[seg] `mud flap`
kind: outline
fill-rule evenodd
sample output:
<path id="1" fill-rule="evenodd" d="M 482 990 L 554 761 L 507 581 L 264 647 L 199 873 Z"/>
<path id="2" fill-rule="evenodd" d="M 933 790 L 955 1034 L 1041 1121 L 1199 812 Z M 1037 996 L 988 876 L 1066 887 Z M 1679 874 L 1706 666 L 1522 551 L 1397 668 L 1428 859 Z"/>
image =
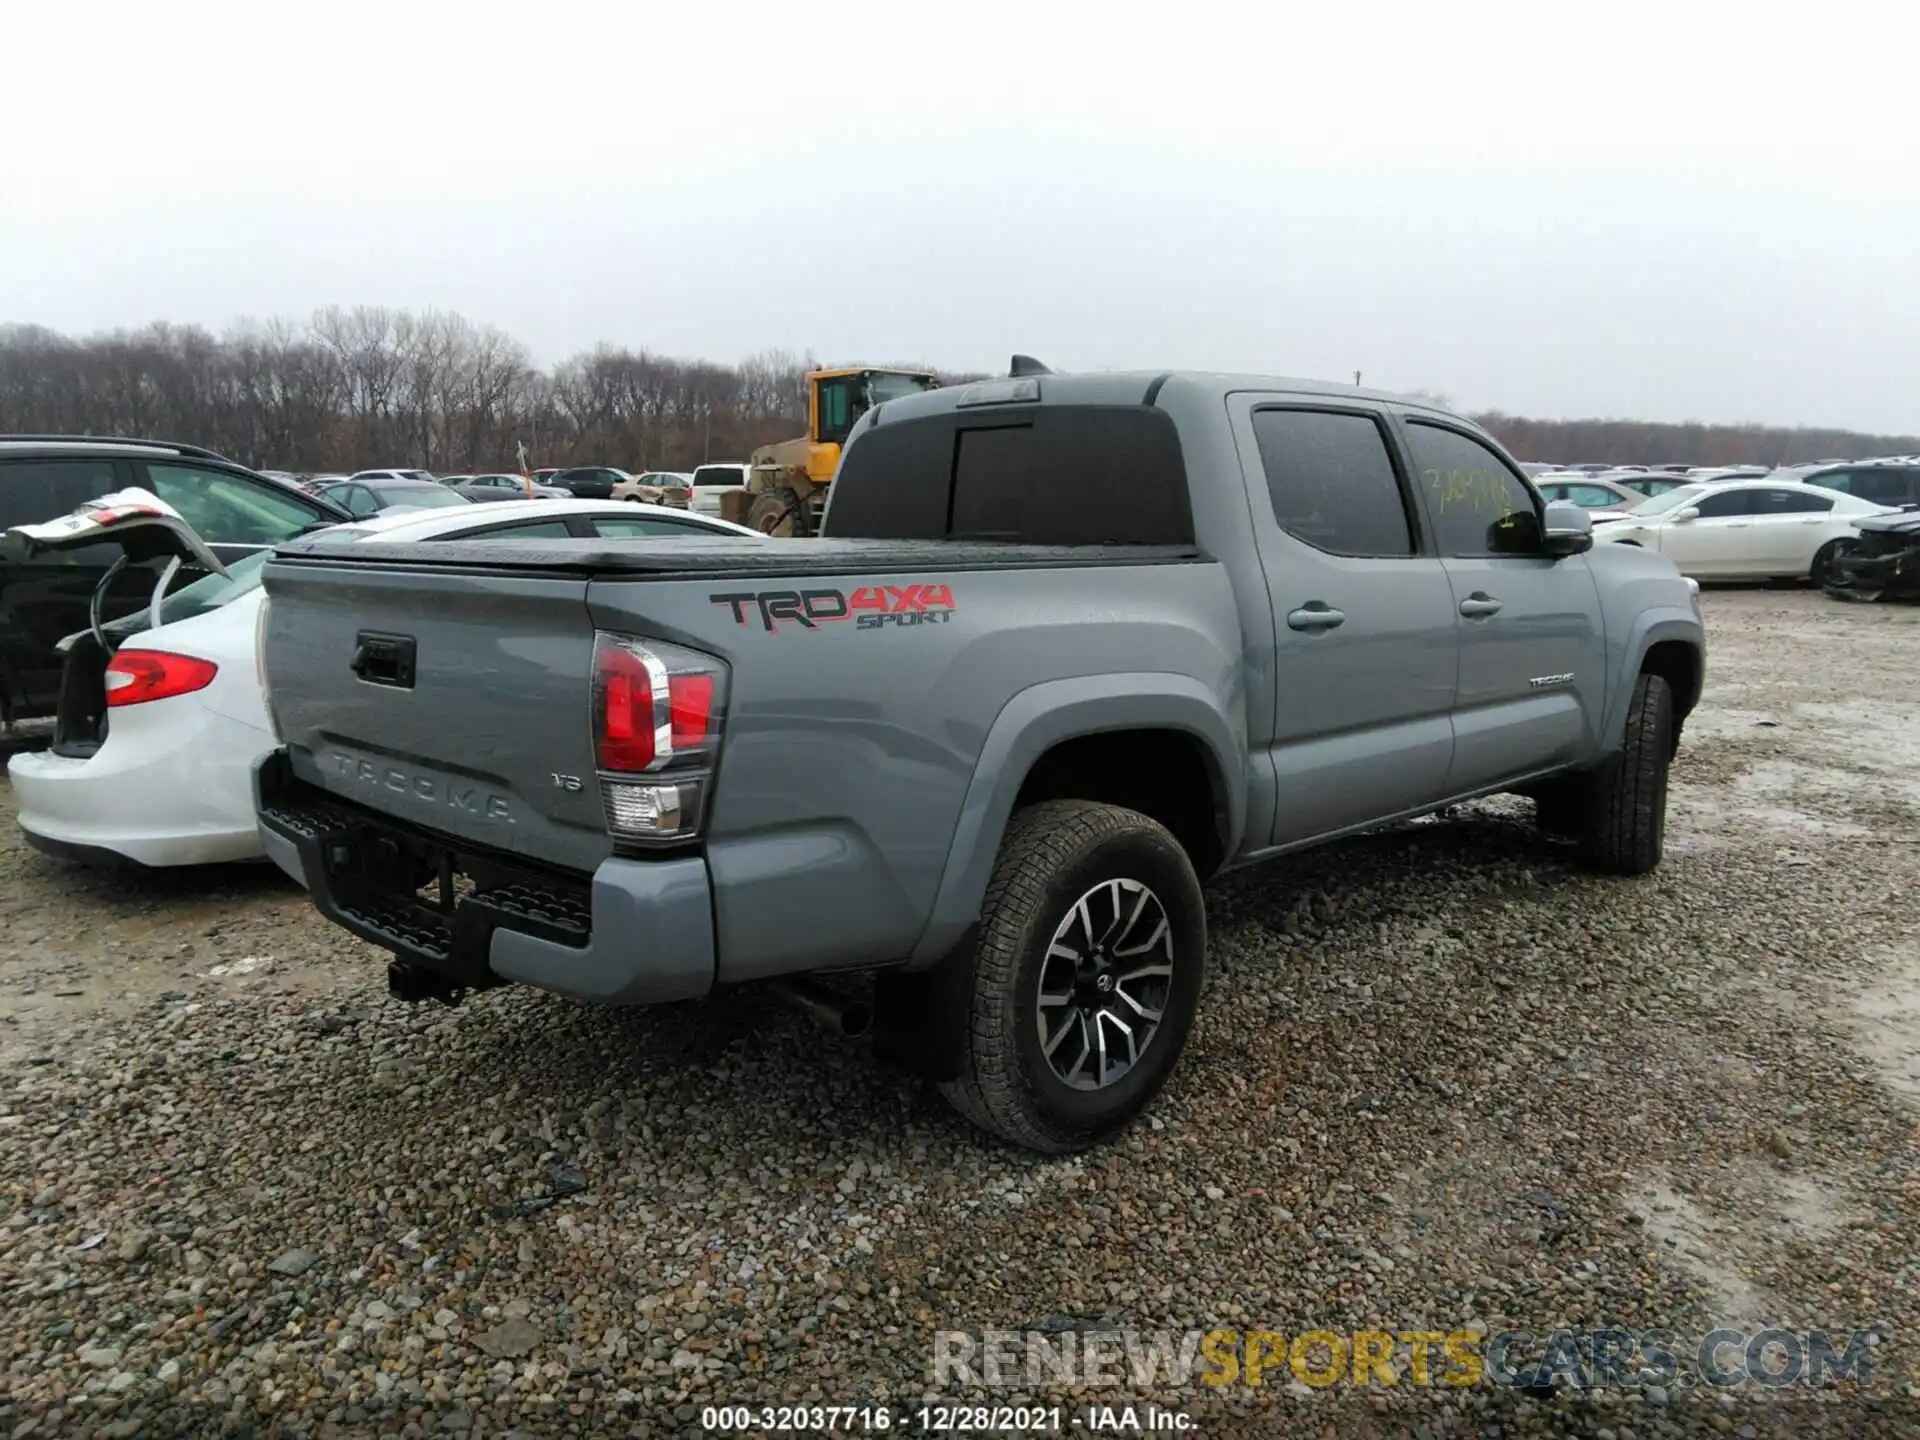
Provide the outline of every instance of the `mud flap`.
<path id="1" fill-rule="evenodd" d="M 877 975 L 874 988 L 875 1014 L 872 1047 L 879 1059 L 935 1083 L 959 1077 L 963 1059 L 965 1033 L 973 991 L 972 968 L 978 936 L 977 926 L 970 926 L 949 955 L 932 967 L 918 971 L 888 970 Z"/>

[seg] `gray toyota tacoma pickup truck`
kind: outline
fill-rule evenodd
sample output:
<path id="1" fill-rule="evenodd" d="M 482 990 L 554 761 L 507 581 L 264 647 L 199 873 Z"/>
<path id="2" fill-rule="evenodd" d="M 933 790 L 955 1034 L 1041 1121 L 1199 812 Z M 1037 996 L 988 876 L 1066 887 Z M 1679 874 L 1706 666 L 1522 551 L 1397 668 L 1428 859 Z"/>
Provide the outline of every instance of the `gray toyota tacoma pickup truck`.
<path id="1" fill-rule="evenodd" d="M 1669 762 L 1703 685 L 1703 632 L 1694 589 L 1664 557 L 1626 546 L 1593 547 L 1584 511 L 1543 501 L 1500 447 L 1471 424 L 1426 406 L 1354 388 L 1230 375 L 1022 375 L 890 401 L 861 418 L 846 445 L 820 540 L 559 540 L 371 547 L 311 538 L 283 545 L 265 571 L 264 662 L 279 740 L 255 782 L 264 843 L 328 918 L 388 950 L 395 994 L 443 999 L 508 981 L 614 1005 L 690 1000 L 723 985 L 766 980 L 829 1016 L 866 1004 L 818 976 L 870 971 L 875 1045 L 933 1078 L 964 1113 L 998 1135 L 1052 1152 L 1108 1136 L 1146 1106 L 1180 1057 L 1201 997 L 1207 938 L 1201 881 L 1218 872 L 1494 791 L 1533 795 L 1542 824 L 1600 870 L 1637 875 L 1660 861 Z"/>

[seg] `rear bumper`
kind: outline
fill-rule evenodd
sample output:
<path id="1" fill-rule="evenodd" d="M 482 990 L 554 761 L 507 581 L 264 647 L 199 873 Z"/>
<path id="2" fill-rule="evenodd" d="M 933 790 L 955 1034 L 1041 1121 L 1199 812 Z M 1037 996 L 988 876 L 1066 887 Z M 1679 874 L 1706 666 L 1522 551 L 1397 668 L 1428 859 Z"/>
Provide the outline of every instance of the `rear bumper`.
<path id="1" fill-rule="evenodd" d="M 701 997 L 714 986 L 716 953 L 710 885 L 704 860 L 697 856 L 658 860 L 606 859 L 590 878 L 539 866 L 520 857 L 475 852 L 308 786 L 292 775 L 283 750 L 274 750 L 254 770 L 260 839 L 269 858 L 306 887 L 323 916 L 410 964 L 468 986 L 516 981 L 583 1000 L 620 1005 L 650 1004 Z"/>
<path id="2" fill-rule="evenodd" d="M 31 845 L 54 857 L 98 864 L 116 859 L 154 868 L 259 859 L 261 852 L 247 777 L 256 757 L 272 745 L 272 735 L 210 709 L 195 694 L 152 703 L 153 713 L 125 720 L 94 755 L 80 759 L 45 751 L 16 754 L 7 765 L 19 823 Z"/>

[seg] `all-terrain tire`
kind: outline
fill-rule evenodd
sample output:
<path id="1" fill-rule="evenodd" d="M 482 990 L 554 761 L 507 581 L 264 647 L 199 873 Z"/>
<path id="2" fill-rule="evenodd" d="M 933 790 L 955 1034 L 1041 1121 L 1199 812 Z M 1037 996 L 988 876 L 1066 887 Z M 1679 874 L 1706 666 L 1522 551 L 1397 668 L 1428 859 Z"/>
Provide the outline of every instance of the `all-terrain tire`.
<path id="1" fill-rule="evenodd" d="M 1669 772 L 1673 750 L 1674 700 L 1668 681 L 1656 674 L 1642 673 L 1636 681 L 1626 721 L 1625 742 L 1621 753 L 1583 779 L 1584 783 L 1556 801 L 1552 818 L 1577 840 L 1583 860 L 1593 868 L 1622 876 L 1648 873 L 1659 864 L 1663 850 Z M 1543 828 L 1550 817 L 1543 811 Z"/>
<path id="2" fill-rule="evenodd" d="M 810 535 L 810 514 L 806 501 L 795 491 L 788 487 L 762 493 L 754 499 L 747 517 L 747 526 L 765 535 L 782 537 Z"/>
<path id="3" fill-rule="evenodd" d="M 1016 813 L 1008 825 L 987 890 L 974 949 L 954 962 L 970 966 L 959 1073 L 940 1090 L 962 1114 L 995 1135 L 1045 1154 L 1080 1150 L 1120 1130 L 1145 1108 L 1173 1070 L 1191 1029 L 1204 977 L 1206 928 L 1201 887 L 1188 856 L 1167 829 L 1143 814 L 1112 805 L 1070 800 L 1040 803 Z M 1127 1072 L 1100 1089 L 1075 1089 L 1058 1076 L 1043 1050 L 1039 1018 L 1040 986 L 1056 931 L 1090 891 L 1113 880 L 1146 886 L 1167 920 L 1172 970 L 1158 1023 Z"/>

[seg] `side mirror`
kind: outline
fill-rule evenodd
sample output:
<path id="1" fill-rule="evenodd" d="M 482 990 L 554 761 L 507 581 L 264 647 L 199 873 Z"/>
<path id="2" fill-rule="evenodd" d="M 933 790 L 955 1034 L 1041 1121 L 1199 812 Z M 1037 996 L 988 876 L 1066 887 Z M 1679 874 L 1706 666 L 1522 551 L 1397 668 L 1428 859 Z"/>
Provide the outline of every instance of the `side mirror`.
<path id="1" fill-rule="evenodd" d="M 1696 506 L 1686 506 L 1675 512 L 1670 518 L 1670 523 L 1681 524 L 1691 522 L 1699 518 L 1700 512 Z"/>
<path id="2" fill-rule="evenodd" d="M 1551 501 L 1546 505 L 1543 529 L 1543 549 L 1546 554 L 1557 558 L 1586 552 L 1593 546 L 1592 518 L 1586 510 L 1568 501 Z"/>

